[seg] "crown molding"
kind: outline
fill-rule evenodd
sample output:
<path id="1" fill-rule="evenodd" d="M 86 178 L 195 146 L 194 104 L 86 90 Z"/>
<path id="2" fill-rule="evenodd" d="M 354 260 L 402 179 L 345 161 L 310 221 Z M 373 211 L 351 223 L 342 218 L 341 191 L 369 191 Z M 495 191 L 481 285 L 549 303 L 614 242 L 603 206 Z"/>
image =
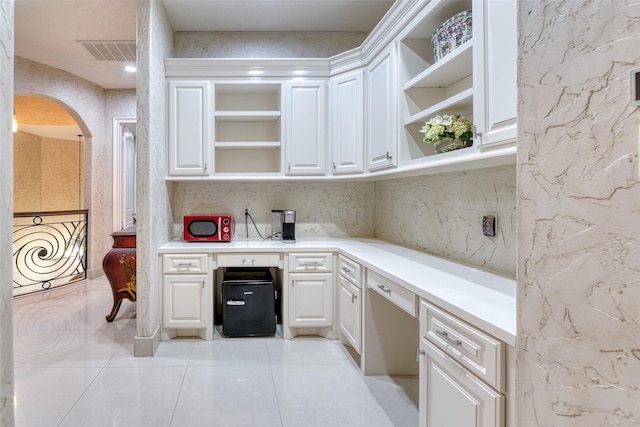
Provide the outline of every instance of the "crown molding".
<path id="1" fill-rule="evenodd" d="M 329 59 L 323 58 L 165 58 L 165 71 L 166 77 L 327 77 L 329 73 Z"/>
<path id="2" fill-rule="evenodd" d="M 379 53 L 387 46 L 393 43 L 413 17 L 417 15 L 424 6 L 424 0 L 397 0 L 364 41 L 361 46 L 328 58 L 165 58 L 165 71 L 166 77 L 281 77 L 329 77 L 365 66 Z"/>

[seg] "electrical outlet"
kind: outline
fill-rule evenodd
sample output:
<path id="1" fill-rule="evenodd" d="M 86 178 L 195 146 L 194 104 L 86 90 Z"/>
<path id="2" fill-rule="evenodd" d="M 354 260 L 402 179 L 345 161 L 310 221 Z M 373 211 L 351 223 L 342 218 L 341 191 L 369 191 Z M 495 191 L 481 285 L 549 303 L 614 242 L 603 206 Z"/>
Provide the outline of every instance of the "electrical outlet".
<path id="1" fill-rule="evenodd" d="M 496 235 L 497 223 L 497 216 L 492 214 L 483 216 L 482 221 L 482 227 L 483 235 L 490 237 L 494 237 Z"/>

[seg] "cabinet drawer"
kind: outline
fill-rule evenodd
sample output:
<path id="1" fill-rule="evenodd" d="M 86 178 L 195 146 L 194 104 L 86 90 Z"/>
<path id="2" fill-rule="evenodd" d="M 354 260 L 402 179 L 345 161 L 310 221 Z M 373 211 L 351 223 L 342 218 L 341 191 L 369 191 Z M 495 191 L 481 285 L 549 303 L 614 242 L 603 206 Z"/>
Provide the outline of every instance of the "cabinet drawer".
<path id="1" fill-rule="evenodd" d="M 276 253 L 272 254 L 264 253 L 219 253 L 217 256 L 217 263 L 219 267 L 275 267 L 282 268 L 282 259 L 280 254 Z"/>
<path id="2" fill-rule="evenodd" d="M 333 257 L 332 253 L 298 253 L 289 255 L 289 272 L 333 272 Z"/>
<path id="3" fill-rule="evenodd" d="M 414 317 L 418 317 L 417 306 L 417 299 L 416 295 L 397 284 L 370 270 L 367 270 L 367 287 L 372 289 L 389 300 L 397 306 Z"/>
<path id="4" fill-rule="evenodd" d="M 438 308 L 424 300 L 420 300 L 420 333 L 479 377 L 501 392 L 505 392 L 505 373 L 506 369 L 505 344 L 464 321 Z"/>
<path id="5" fill-rule="evenodd" d="M 361 266 L 354 261 L 341 255 L 340 254 L 338 262 L 338 268 L 340 275 L 346 278 L 354 284 L 359 288 L 361 288 Z"/>
<path id="6" fill-rule="evenodd" d="M 208 266 L 206 254 L 165 254 L 163 257 L 163 273 L 167 274 L 168 273 L 207 273 Z"/>

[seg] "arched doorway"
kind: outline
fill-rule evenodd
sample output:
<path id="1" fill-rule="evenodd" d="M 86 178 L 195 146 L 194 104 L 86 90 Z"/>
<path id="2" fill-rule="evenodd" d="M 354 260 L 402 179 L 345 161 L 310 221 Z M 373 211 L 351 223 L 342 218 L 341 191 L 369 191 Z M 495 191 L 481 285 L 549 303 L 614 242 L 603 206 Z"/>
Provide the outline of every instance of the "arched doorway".
<path id="1" fill-rule="evenodd" d="M 84 138 L 80 126 L 68 111 L 54 100 L 37 96 L 15 96 L 14 107 L 18 126 L 14 136 L 14 198 L 13 253 L 14 259 L 13 286 L 14 296 L 44 290 L 85 279 L 86 274 L 87 213 L 84 208 L 85 156 Z"/>

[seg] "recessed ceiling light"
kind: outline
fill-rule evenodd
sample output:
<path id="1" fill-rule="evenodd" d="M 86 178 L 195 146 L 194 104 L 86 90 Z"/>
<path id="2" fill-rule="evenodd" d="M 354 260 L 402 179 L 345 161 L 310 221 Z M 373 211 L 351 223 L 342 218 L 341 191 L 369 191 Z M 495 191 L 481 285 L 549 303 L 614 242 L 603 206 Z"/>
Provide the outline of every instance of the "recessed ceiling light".
<path id="1" fill-rule="evenodd" d="M 136 67 L 132 65 L 125 66 L 124 70 L 131 73 L 136 72 Z"/>

